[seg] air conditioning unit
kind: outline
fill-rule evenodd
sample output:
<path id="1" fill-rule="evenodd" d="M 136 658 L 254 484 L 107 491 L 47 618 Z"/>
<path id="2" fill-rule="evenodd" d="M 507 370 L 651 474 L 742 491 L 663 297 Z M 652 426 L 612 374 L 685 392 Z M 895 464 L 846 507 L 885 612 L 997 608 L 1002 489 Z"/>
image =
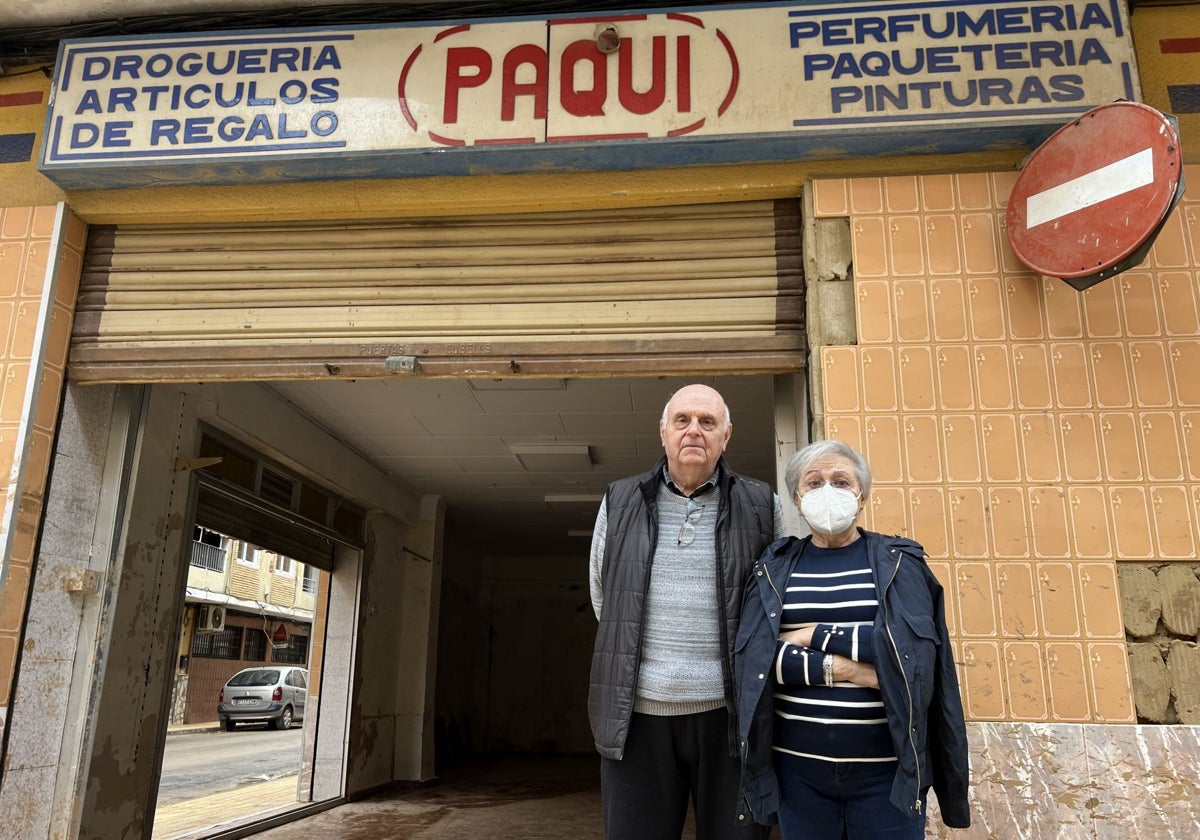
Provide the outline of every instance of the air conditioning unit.
<path id="1" fill-rule="evenodd" d="M 225 620 L 225 610 L 223 606 L 213 605 L 202 605 L 199 609 L 199 619 L 196 632 L 203 633 L 217 633 L 223 631 Z"/>

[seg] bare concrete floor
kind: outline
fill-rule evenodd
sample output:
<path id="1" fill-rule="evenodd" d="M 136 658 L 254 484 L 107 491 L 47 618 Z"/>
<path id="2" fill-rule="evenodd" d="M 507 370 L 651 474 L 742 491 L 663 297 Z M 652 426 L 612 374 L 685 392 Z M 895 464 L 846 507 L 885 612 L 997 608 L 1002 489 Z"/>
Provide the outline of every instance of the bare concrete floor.
<path id="1" fill-rule="evenodd" d="M 323 840 L 372 840 L 379 837 L 394 840 L 461 840 L 478 837 L 501 840 L 599 840 L 603 837 L 599 789 L 599 759 L 593 755 L 575 756 L 504 756 L 460 761 L 447 767 L 435 784 L 417 790 L 392 792 L 353 802 L 253 836 L 262 840 L 294 840 L 298 837 L 319 837 Z"/>

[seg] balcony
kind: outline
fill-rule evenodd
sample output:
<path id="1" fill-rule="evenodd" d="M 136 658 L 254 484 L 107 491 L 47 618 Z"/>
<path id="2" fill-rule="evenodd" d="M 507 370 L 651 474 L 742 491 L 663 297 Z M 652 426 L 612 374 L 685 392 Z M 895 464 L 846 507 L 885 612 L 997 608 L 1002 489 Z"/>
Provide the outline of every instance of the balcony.
<path id="1" fill-rule="evenodd" d="M 227 553 L 225 548 L 208 545 L 197 541 L 193 541 L 190 560 L 190 565 L 198 568 L 220 573 L 225 571 Z"/>

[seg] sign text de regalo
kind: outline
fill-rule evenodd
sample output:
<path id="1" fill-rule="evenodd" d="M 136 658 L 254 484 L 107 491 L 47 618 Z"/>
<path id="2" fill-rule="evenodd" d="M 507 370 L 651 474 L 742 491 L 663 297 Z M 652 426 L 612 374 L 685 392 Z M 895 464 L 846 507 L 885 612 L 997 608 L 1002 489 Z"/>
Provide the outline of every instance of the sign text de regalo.
<path id="1" fill-rule="evenodd" d="M 950 151 L 956 140 L 946 126 L 968 126 L 997 142 L 1027 142 L 1030 130 L 1048 130 L 1100 103 L 1139 96 L 1124 6 L 1121 2 L 1032 4 L 1000 0 L 984 3 L 769 4 L 742 8 L 452 24 L 208 34 L 199 36 L 65 41 L 61 48 L 40 168 L 67 186 L 317 177 L 368 177 L 488 168 L 511 171 L 577 166 L 583 149 L 592 168 L 897 152 L 908 142 L 929 151 Z M 603 52 L 596 41 L 608 29 L 617 49 Z M 422 153 L 455 150 L 458 157 Z"/>

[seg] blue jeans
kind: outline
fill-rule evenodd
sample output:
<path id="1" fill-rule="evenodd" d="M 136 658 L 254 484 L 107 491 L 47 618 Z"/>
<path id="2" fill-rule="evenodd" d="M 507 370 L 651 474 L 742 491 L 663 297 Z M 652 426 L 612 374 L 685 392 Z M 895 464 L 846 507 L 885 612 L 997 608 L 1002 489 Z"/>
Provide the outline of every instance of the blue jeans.
<path id="1" fill-rule="evenodd" d="M 889 801 L 896 763 L 829 762 L 776 753 L 774 762 L 782 796 L 780 823 L 783 840 L 921 840 L 925 835 L 925 815 L 913 820 Z M 925 803 L 926 795 L 923 790 L 921 800 Z"/>

